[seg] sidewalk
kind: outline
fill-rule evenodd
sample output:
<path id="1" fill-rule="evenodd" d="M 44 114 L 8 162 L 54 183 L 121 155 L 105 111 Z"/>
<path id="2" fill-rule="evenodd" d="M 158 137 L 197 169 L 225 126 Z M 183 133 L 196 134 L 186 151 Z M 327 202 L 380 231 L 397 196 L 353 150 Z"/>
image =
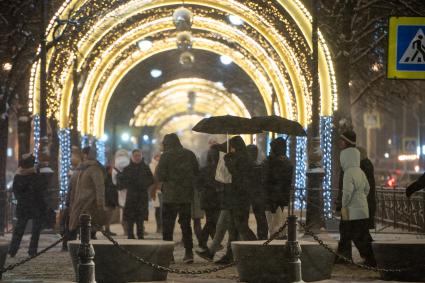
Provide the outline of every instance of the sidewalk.
<path id="1" fill-rule="evenodd" d="M 37 258 L 4 274 L 1 282 L 20 283 L 28 283 L 55 282 L 66 283 L 74 281 L 74 272 L 68 252 L 61 252 L 61 245 L 58 246 Z M 209 274 L 199 275 L 188 275 L 168 274 L 168 283 L 181 283 L 185 282 L 194 283 L 225 283 L 238 282 L 239 277 L 235 266 L 221 271 Z M 332 280 L 320 281 L 325 283 L 342 282 L 380 282 L 378 273 L 366 270 L 362 270 L 354 266 L 346 265 L 334 265 L 332 273 Z M 176 225 L 175 236 L 175 240 L 177 243 L 174 254 L 176 262 L 172 267 L 180 269 L 202 269 L 215 267 L 215 265 L 195 256 L 195 263 L 190 265 L 183 264 L 182 260 L 184 253 L 184 249 L 181 242 L 181 234 L 179 225 Z M 406 240 L 421 237 L 416 235 L 396 234 L 374 234 L 373 232 L 372 237 L 376 240 L 386 240 L 390 241 L 395 240 L 402 239 Z M 20 250 L 15 258 L 6 258 L 6 265 L 16 262 L 26 257 L 30 235 L 25 235 Z M 53 234 L 42 234 L 40 240 L 39 248 L 41 249 L 59 239 L 59 235 Z M 155 232 L 155 224 L 152 218 L 146 225 L 147 239 L 161 239 L 161 235 Z M 323 233 L 318 236 L 327 243 L 338 241 L 339 234 L 335 233 Z M 116 224 L 111 227 L 112 231 L 118 234 L 117 238 L 123 238 L 123 231 L 121 225 Z M 361 259 L 356 249 L 353 247 L 353 257 L 356 262 L 361 262 Z M 255 223 L 251 214 L 250 222 L 250 226 L 256 231 Z M 216 260 L 225 253 L 224 249 L 216 255 Z M 304 238 L 300 235 L 303 240 L 314 240 L 309 237 Z M 10 240 L 11 236 L 9 233 L 4 239 Z M 194 235 L 194 247 L 198 245 Z M 98 238 L 100 239 L 104 237 L 98 233 Z"/>

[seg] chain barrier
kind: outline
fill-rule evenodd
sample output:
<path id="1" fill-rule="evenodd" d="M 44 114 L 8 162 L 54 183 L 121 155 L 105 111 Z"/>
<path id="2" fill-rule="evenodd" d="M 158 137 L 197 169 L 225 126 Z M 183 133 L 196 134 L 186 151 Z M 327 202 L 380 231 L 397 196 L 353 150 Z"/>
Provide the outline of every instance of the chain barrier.
<path id="1" fill-rule="evenodd" d="M 117 241 L 110 236 L 107 232 L 101 229 L 101 232 L 108 240 L 112 242 L 114 246 L 118 248 L 121 251 L 137 261 L 144 264 L 161 271 L 165 271 L 171 273 L 187 275 L 188 274 L 193 275 L 208 274 L 220 271 L 236 265 L 236 260 L 228 264 L 216 267 L 199 270 L 191 270 L 185 269 L 185 270 L 174 268 L 167 267 L 156 264 L 146 260 L 145 259 L 134 254 L 128 250 L 120 246 Z M 263 243 L 263 246 L 267 246 L 267 245 L 281 234 L 287 225 L 286 221 L 283 226 L 280 227 L 278 231 L 273 234 L 268 240 Z"/>
<path id="2" fill-rule="evenodd" d="M 5 272 L 10 271 L 17 267 L 22 265 L 31 260 L 32 260 L 45 253 L 62 242 L 64 240 L 65 236 L 62 236 L 62 237 L 50 245 L 38 252 L 34 255 L 29 256 L 15 263 L 9 265 L 5 268 L 0 269 L 0 274 L 4 274 Z"/>
<path id="3" fill-rule="evenodd" d="M 421 267 L 423 267 L 423 265 L 419 265 L 408 267 L 399 268 L 391 269 L 380 268 L 369 266 L 364 264 L 356 263 L 352 259 L 342 255 L 336 252 L 328 245 L 315 234 L 310 230 L 308 229 L 306 224 L 300 221 L 299 222 L 300 226 L 305 230 L 305 234 L 310 236 L 324 248 L 328 251 L 344 261 L 360 268 L 370 270 L 370 271 L 381 272 L 393 273 L 398 272 L 404 272 L 415 269 Z"/>

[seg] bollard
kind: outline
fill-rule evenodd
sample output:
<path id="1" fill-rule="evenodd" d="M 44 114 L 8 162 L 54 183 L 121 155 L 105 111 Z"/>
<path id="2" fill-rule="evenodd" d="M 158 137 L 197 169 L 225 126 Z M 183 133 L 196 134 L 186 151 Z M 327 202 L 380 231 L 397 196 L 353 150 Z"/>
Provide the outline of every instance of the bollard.
<path id="1" fill-rule="evenodd" d="M 84 214 L 80 216 L 80 233 L 81 243 L 79 247 L 78 254 L 79 261 L 78 266 L 77 283 L 96 283 L 95 278 L 95 265 L 93 261 L 94 255 L 95 255 L 93 247 L 90 243 L 91 231 L 91 219 L 90 215 Z"/>
<path id="2" fill-rule="evenodd" d="M 287 264 L 288 268 L 288 276 L 289 282 L 303 282 L 301 272 L 301 262 L 300 258 L 301 254 L 301 249 L 299 244 L 297 240 L 297 218 L 294 214 L 287 217 L 288 223 L 288 239 L 286 243 L 286 256 L 288 260 Z"/>

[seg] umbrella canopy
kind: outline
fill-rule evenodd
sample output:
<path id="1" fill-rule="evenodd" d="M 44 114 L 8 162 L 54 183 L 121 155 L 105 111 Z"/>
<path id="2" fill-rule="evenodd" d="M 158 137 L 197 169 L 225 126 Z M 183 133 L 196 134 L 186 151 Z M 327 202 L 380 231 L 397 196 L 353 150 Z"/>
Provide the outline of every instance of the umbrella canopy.
<path id="1" fill-rule="evenodd" d="M 245 134 L 251 134 L 260 133 L 263 131 L 250 119 L 236 116 L 226 115 L 224 116 L 215 116 L 203 119 L 194 126 L 191 130 L 198 132 L 212 134 L 230 134 L 234 135 Z"/>
<path id="2" fill-rule="evenodd" d="M 261 129 L 261 130 L 266 131 L 283 134 L 295 136 L 306 136 L 306 133 L 302 126 L 298 122 L 294 121 L 275 115 L 269 116 L 260 116 L 251 118 L 255 125 Z"/>

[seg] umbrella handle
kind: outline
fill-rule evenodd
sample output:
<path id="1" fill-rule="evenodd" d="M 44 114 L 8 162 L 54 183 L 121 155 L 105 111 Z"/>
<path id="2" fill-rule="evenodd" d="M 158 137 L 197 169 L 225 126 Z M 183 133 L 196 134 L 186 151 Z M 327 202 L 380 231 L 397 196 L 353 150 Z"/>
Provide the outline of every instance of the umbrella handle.
<path id="1" fill-rule="evenodd" d="M 227 149 L 227 153 L 229 153 L 229 136 L 227 131 L 226 136 L 227 143 L 226 141 L 227 148 L 225 149 Z"/>

